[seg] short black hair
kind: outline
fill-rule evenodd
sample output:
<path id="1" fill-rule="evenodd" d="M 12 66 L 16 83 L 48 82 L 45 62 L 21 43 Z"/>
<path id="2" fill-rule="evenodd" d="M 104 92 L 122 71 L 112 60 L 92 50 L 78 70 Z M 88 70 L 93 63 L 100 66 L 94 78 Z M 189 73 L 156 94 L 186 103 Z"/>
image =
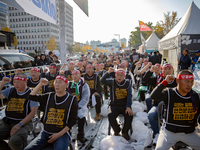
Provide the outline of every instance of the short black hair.
<path id="1" fill-rule="evenodd" d="M 50 51 L 49 54 L 50 55 L 54 53 Z"/>
<path id="2" fill-rule="evenodd" d="M 134 47 L 132 50 L 133 52 L 137 50 L 135 49 Z"/>
<path id="3" fill-rule="evenodd" d="M 178 73 L 181 75 L 182 74 L 186 74 L 193 75 L 193 73 L 189 70 L 185 69 L 183 70 L 182 70 Z"/>
<path id="4" fill-rule="evenodd" d="M 188 53 L 188 49 L 187 48 L 183 49 Z"/>
<path id="5" fill-rule="evenodd" d="M 55 66 L 56 68 L 56 63 L 51 63 L 50 66 Z"/>

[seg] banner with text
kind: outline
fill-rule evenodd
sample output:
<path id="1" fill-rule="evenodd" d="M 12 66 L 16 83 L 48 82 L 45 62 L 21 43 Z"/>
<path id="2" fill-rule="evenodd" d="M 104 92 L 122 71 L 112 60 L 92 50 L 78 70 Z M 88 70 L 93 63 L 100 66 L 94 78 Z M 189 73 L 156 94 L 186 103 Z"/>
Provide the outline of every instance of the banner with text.
<path id="1" fill-rule="evenodd" d="M 57 23 L 56 12 L 56 0 L 0 0 L 3 2 L 7 4 L 23 11 L 40 18 L 52 23 L 56 24 Z"/>

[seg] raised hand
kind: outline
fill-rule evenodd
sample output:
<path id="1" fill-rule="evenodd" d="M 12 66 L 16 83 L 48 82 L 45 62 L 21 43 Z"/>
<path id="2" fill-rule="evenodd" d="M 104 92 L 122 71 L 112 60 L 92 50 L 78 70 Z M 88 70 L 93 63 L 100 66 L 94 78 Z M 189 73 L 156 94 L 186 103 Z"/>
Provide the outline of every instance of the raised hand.
<path id="1" fill-rule="evenodd" d="M 11 80 L 11 79 L 7 77 L 3 77 L 2 82 L 2 84 L 6 84 L 12 81 Z"/>
<path id="2" fill-rule="evenodd" d="M 170 75 L 167 75 L 165 79 L 168 83 L 172 83 L 170 82 L 174 81 L 175 77 L 174 79 L 174 76 Z"/>
<path id="3" fill-rule="evenodd" d="M 108 71 L 109 74 L 113 72 L 114 72 L 115 69 L 111 67 L 110 67 Z"/>
<path id="4" fill-rule="evenodd" d="M 48 80 L 45 78 L 41 78 L 40 83 L 40 85 L 41 83 L 43 87 L 44 86 L 48 85 Z"/>

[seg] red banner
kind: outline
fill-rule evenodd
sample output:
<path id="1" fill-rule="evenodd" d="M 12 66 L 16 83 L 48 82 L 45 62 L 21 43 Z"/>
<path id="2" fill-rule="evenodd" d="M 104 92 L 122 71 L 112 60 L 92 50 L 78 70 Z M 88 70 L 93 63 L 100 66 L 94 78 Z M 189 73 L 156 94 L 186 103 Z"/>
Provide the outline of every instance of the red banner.
<path id="1" fill-rule="evenodd" d="M 153 30 L 144 23 L 145 22 L 140 21 L 139 20 L 140 31 L 151 31 Z"/>

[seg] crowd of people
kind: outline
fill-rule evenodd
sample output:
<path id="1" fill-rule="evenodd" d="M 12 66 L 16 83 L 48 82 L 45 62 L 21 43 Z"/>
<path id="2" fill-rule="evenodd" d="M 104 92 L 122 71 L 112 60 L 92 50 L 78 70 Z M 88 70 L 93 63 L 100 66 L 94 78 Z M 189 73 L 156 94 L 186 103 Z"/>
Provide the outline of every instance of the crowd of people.
<path id="1" fill-rule="evenodd" d="M 130 141 L 129 132 L 131 128 L 131 124 L 133 119 L 132 102 L 134 100 L 146 102 L 149 122 L 153 131 L 154 142 L 157 150 L 167 150 L 177 142 L 181 141 L 195 149 L 200 149 L 200 143 L 198 143 L 200 136 L 196 133 L 195 128 L 198 122 L 200 103 L 200 95 L 191 89 L 194 83 L 194 77 L 192 72 L 188 70 L 189 64 L 188 51 L 184 50 L 182 56 L 178 61 L 181 67 L 177 79 L 173 75 L 173 65 L 162 60 L 162 55 L 156 50 L 153 55 L 147 53 L 141 54 L 137 53 L 133 48 L 132 52 L 129 56 L 125 53 L 119 54 L 114 53 L 107 56 L 101 53 L 99 56 L 89 54 L 86 56 L 82 54 L 81 57 L 77 63 L 71 61 L 59 68 L 57 66 L 53 55 L 50 51 L 47 59 L 43 53 L 40 57 L 36 56 L 35 61 L 38 65 L 45 65 L 49 64 L 49 73 L 47 69 L 41 70 L 34 66 L 29 73 L 31 77 L 27 79 L 25 74 L 23 74 L 21 69 L 17 69 L 12 80 L 4 76 L 0 84 L 0 98 L 8 98 L 8 103 L 5 110 L 6 115 L 0 127 L 0 145 L 10 136 L 8 144 L 11 149 L 16 150 L 23 150 L 42 149 L 50 145 L 56 150 L 67 150 L 71 140 L 70 129 L 78 122 L 78 128 L 77 139 L 82 143 L 86 142 L 84 127 L 86 120 L 87 110 L 94 106 L 96 113 L 96 121 L 102 120 L 101 113 L 101 107 L 105 99 L 109 99 L 109 103 L 111 111 L 108 115 L 108 120 L 113 130 L 115 136 L 121 136 Z M 44 112 L 41 121 L 44 126 L 43 131 L 28 145 L 25 144 L 28 135 L 32 128 L 32 124 L 31 119 L 37 114 L 40 119 L 40 111 Z M 164 101 L 165 111 L 163 114 L 163 125 L 161 129 L 159 128 L 158 113 L 158 105 L 160 101 Z M 120 128 L 116 119 L 120 114 L 124 115 L 124 122 L 123 129 Z M 192 60 L 192 64 L 197 64 L 200 51 L 196 51 L 196 57 Z M 2 90 L 5 84 L 12 82 L 13 86 Z M 137 91 L 137 97 L 133 98 L 133 93 Z"/>

